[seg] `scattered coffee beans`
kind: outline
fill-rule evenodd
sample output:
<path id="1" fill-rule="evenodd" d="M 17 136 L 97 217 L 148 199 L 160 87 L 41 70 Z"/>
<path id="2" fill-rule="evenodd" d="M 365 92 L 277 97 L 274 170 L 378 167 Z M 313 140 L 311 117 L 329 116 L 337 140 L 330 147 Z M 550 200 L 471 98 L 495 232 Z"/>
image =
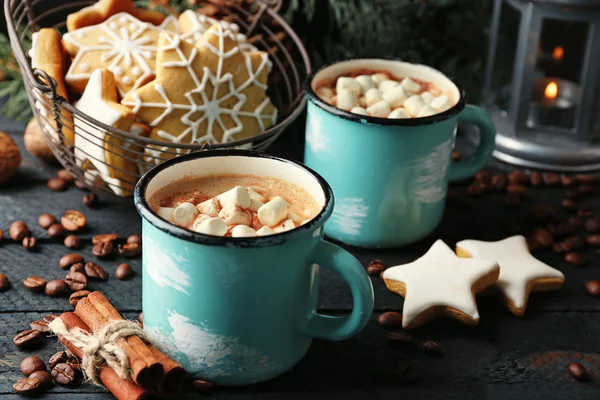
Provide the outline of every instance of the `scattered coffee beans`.
<path id="1" fill-rule="evenodd" d="M 61 269 L 67 269 L 71 267 L 73 265 L 79 263 L 83 263 L 84 261 L 84 257 L 79 254 L 75 253 L 71 253 L 64 256 L 59 260 L 59 265 Z"/>
<path id="2" fill-rule="evenodd" d="M 76 306 L 78 302 L 84 298 L 86 298 L 90 293 L 90 291 L 86 290 L 82 290 L 72 293 L 69 299 L 70 304 L 74 307 Z"/>
<path id="3" fill-rule="evenodd" d="M 75 179 L 74 183 L 76 187 L 82 190 L 89 190 L 89 189 L 84 181 L 76 180 Z"/>
<path id="4" fill-rule="evenodd" d="M 57 177 L 63 180 L 68 183 L 73 183 L 75 179 L 72 173 L 69 171 L 65 169 L 62 169 L 57 172 Z"/>
<path id="5" fill-rule="evenodd" d="M 490 189 L 497 192 L 503 192 L 506 188 L 508 180 L 504 174 L 494 174 L 491 179 L 490 184 Z"/>
<path id="6" fill-rule="evenodd" d="M 86 288 L 88 283 L 86 275 L 80 272 L 70 272 L 66 275 L 65 281 L 69 288 L 73 292 L 77 292 L 82 290 Z"/>
<path id="7" fill-rule="evenodd" d="M 545 185 L 551 186 L 558 185 L 560 182 L 560 177 L 557 173 L 551 172 L 546 172 L 542 174 L 542 179 Z"/>
<path id="8" fill-rule="evenodd" d="M 127 243 L 130 244 L 137 244 L 141 246 L 142 244 L 142 236 L 137 234 L 133 234 L 135 235 L 130 235 L 127 239 Z"/>
<path id="9" fill-rule="evenodd" d="M 584 208 L 583 209 L 579 209 L 577 212 L 577 216 L 582 217 L 591 217 L 593 213 L 592 210 Z"/>
<path id="10" fill-rule="evenodd" d="M 76 356 L 72 354 L 70 354 L 67 359 L 66 364 L 76 370 L 80 370 L 81 368 L 81 360 Z"/>
<path id="11" fill-rule="evenodd" d="M 576 216 L 572 216 L 568 218 L 567 222 L 576 228 L 576 229 L 580 229 L 583 228 L 584 224 L 584 220 L 582 217 Z"/>
<path id="12" fill-rule="evenodd" d="M 600 175 L 584 174 L 578 174 L 574 176 L 576 180 L 581 183 L 595 183 L 600 181 Z"/>
<path id="13" fill-rule="evenodd" d="M 113 246 L 112 242 L 102 242 L 97 244 L 93 246 L 92 252 L 96 257 L 100 258 L 104 258 L 110 256 L 113 251 L 114 246 Z"/>
<path id="14" fill-rule="evenodd" d="M 47 213 L 44 213 L 38 217 L 38 223 L 40 227 L 44 229 L 48 229 L 49 227 L 57 222 L 56 218 L 51 214 Z"/>
<path id="15" fill-rule="evenodd" d="M 65 351 L 61 351 L 56 353 L 52 356 L 48 362 L 48 367 L 49 369 L 53 369 L 56 365 L 61 363 L 65 363 L 68 357 L 68 355 Z"/>
<path id="16" fill-rule="evenodd" d="M 578 236 L 571 236 L 558 243 L 554 246 L 554 250 L 559 253 L 564 253 L 571 252 L 575 250 L 579 249 L 584 246 L 584 242 L 582 238 Z"/>
<path id="17" fill-rule="evenodd" d="M 67 189 L 67 182 L 62 179 L 56 177 L 48 180 L 47 185 L 48 188 L 53 191 L 63 191 Z"/>
<path id="18" fill-rule="evenodd" d="M 600 247 L 600 234 L 595 234 L 587 236 L 585 240 L 588 245 L 592 247 Z"/>
<path id="19" fill-rule="evenodd" d="M 29 378 L 34 379 L 36 379 L 40 381 L 41 385 L 45 387 L 50 385 L 52 382 L 52 378 L 50 373 L 46 371 L 36 371 L 29 376 Z"/>
<path id="20" fill-rule="evenodd" d="M 142 249 L 141 245 L 140 245 L 136 243 L 127 243 L 125 244 L 119 245 L 118 248 L 119 254 L 125 257 L 135 257 L 141 254 Z"/>
<path id="21" fill-rule="evenodd" d="M 28 396 L 33 396 L 39 393 L 40 389 L 42 385 L 40 379 L 30 378 L 19 378 L 13 386 L 13 388 L 16 393 Z"/>
<path id="22" fill-rule="evenodd" d="M 24 285 L 29 291 L 34 292 L 40 292 L 44 291 L 46 284 L 46 280 L 40 277 L 34 276 L 29 276 L 29 277 L 25 279 L 23 283 Z"/>
<path id="23" fill-rule="evenodd" d="M 577 182 L 575 178 L 574 177 L 565 175 L 561 177 L 561 185 L 564 187 L 571 187 L 575 185 L 576 185 Z"/>
<path id="24" fill-rule="evenodd" d="M 432 341 L 427 341 L 422 344 L 422 347 L 426 354 L 432 357 L 438 357 L 442 355 L 442 354 L 441 350 L 436 342 Z"/>
<path id="25" fill-rule="evenodd" d="M 82 200 L 85 206 L 89 208 L 92 208 L 96 206 L 98 202 L 98 198 L 96 194 L 92 193 L 88 193 L 83 195 Z"/>
<path id="26" fill-rule="evenodd" d="M 591 280 L 587 282 L 586 281 L 585 287 L 589 295 L 595 297 L 600 297 L 600 281 L 596 280 Z"/>
<path id="27" fill-rule="evenodd" d="M 55 223 L 48 228 L 48 234 L 51 238 L 55 239 L 59 239 L 63 237 L 65 233 L 65 231 L 62 225 L 57 223 Z"/>
<path id="28" fill-rule="evenodd" d="M 197 379 L 192 381 L 192 389 L 197 393 L 206 393 L 210 392 L 215 389 L 215 384 L 209 381 Z"/>
<path id="29" fill-rule="evenodd" d="M 47 333 L 51 331 L 50 330 L 48 326 L 49 322 L 45 320 L 38 320 L 30 323 L 30 326 L 32 330 L 34 330 L 39 331 L 43 333 Z"/>
<path id="30" fill-rule="evenodd" d="M 600 217 L 591 217 L 587 219 L 586 218 L 584 225 L 585 230 L 591 233 L 600 233 Z"/>
<path id="31" fill-rule="evenodd" d="M 133 274 L 133 271 L 130 265 L 126 263 L 121 263 L 117 268 L 115 274 L 116 278 L 120 280 L 125 280 L 129 279 Z"/>
<path id="32" fill-rule="evenodd" d="M 20 364 L 20 369 L 23 374 L 28 377 L 35 372 L 40 371 L 46 371 L 46 366 L 43 360 L 36 356 L 29 356 L 22 360 Z"/>
<path id="33" fill-rule="evenodd" d="M 45 294 L 50 297 L 58 297 L 65 296 L 68 292 L 68 288 L 67 283 L 63 280 L 52 280 L 47 283 L 45 289 Z"/>
<path id="34" fill-rule="evenodd" d="M 20 242 L 26 237 L 32 235 L 28 227 L 23 221 L 19 220 L 14 222 L 10 225 L 9 232 L 11 239 L 15 241 Z"/>
<path id="35" fill-rule="evenodd" d="M 13 343 L 20 349 L 32 348 L 37 346 L 43 342 L 45 337 L 43 333 L 38 331 L 30 330 L 26 330 L 16 335 L 13 339 Z"/>
<path id="36" fill-rule="evenodd" d="M 565 253 L 564 260 L 569 264 L 575 266 L 584 266 L 588 263 L 584 256 L 580 253 L 575 252 L 571 252 L 566 254 Z"/>
<path id="37" fill-rule="evenodd" d="M 64 239 L 64 244 L 67 248 L 72 249 L 78 249 L 81 247 L 80 238 L 74 235 L 69 235 Z"/>
<path id="38" fill-rule="evenodd" d="M 551 233 L 546 229 L 542 228 L 537 228 L 533 233 L 533 238 L 543 247 L 550 247 L 554 243 L 554 239 Z"/>
<path id="39" fill-rule="evenodd" d="M 571 377 L 576 380 L 582 382 L 586 381 L 589 379 L 589 375 L 587 371 L 583 365 L 577 362 L 571 362 L 568 367 L 568 371 Z"/>
<path id="40" fill-rule="evenodd" d="M 4 273 L 0 273 L 0 292 L 4 292 L 10 289 L 11 285 L 11 284 L 8 278 Z"/>
<path id="41" fill-rule="evenodd" d="M 540 172 L 536 171 L 530 174 L 530 181 L 532 186 L 539 186 L 543 183 L 542 179 L 542 175 Z"/>
<path id="42" fill-rule="evenodd" d="M 101 243 L 112 242 L 118 239 L 118 234 L 114 233 L 110 233 L 108 234 L 101 234 L 97 235 L 92 238 L 92 244 L 96 245 Z"/>
<path id="43" fill-rule="evenodd" d="M 475 180 L 467 189 L 467 194 L 471 196 L 479 196 L 483 194 L 485 190 L 484 186 L 479 182 Z"/>
<path id="44" fill-rule="evenodd" d="M 51 314 L 44 316 L 43 320 L 49 323 L 55 320 L 55 319 L 60 317 L 60 314 Z"/>
<path id="45" fill-rule="evenodd" d="M 143 323 L 143 312 L 140 312 L 139 316 L 138 314 L 138 320 L 142 325 Z"/>
<path id="46" fill-rule="evenodd" d="M 28 236 L 30 237 L 25 237 L 22 242 L 22 245 L 25 250 L 30 251 L 35 251 L 37 248 L 37 239 L 34 237 Z"/>
<path id="47" fill-rule="evenodd" d="M 98 265 L 92 262 L 89 262 L 85 264 L 85 269 L 86 275 L 90 278 L 105 281 L 108 279 L 107 275 L 104 269 Z"/>
<path id="48" fill-rule="evenodd" d="M 564 198 L 561 203 L 561 207 L 565 210 L 572 211 L 576 210 L 578 207 L 579 206 L 577 202 L 571 198 Z"/>
<path id="49" fill-rule="evenodd" d="M 383 261 L 376 259 L 369 263 L 368 268 L 367 266 L 367 271 L 370 276 L 379 276 L 382 272 L 386 270 L 387 267 Z"/>
<path id="50" fill-rule="evenodd" d="M 69 270 L 69 272 L 79 272 L 85 274 L 85 268 L 83 263 L 79 263 L 72 265 Z"/>
<path id="51" fill-rule="evenodd" d="M 378 317 L 378 324 L 384 328 L 394 328 L 402 326 L 402 314 L 397 312 L 391 311 L 390 312 L 386 312 L 382 314 Z"/>
<path id="52" fill-rule="evenodd" d="M 52 370 L 51 374 L 55 382 L 61 385 L 70 385 L 74 380 L 76 376 L 76 372 L 72 367 L 65 363 L 60 363 L 55 366 Z"/>
<path id="53" fill-rule="evenodd" d="M 83 214 L 78 211 L 74 210 L 67 210 L 61 218 L 61 223 L 64 228 L 69 231 L 74 232 L 83 230 L 86 226 L 87 222 L 86 218 Z"/>
<path id="54" fill-rule="evenodd" d="M 522 185 L 524 185 L 528 183 L 530 179 L 529 178 L 527 174 L 523 171 L 514 171 L 509 174 L 508 179 L 511 184 Z"/>

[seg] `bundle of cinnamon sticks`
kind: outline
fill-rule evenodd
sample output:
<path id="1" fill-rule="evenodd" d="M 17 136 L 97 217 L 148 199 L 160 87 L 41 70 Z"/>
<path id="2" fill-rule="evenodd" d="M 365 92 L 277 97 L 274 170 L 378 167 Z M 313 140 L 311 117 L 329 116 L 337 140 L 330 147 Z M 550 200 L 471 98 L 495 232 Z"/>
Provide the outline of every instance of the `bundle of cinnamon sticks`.
<path id="1" fill-rule="evenodd" d="M 130 336 L 125 338 L 118 339 L 116 344 L 127 354 L 132 381 L 120 378 L 114 370 L 106 364 L 101 367 L 99 373 L 100 380 L 113 395 L 119 400 L 146 400 L 164 398 L 168 399 L 177 397 L 180 393 L 187 375 L 185 369 L 156 348 L 147 344 L 137 336 Z M 69 330 L 77 327 L 87 332 L 95 333 L 112 320 L 122 320 L 123 318 L 102 293 L 94 292 L 78 302 L 75 313 L 67 312 L 61 315 L 61 319 Z M 59 335 L 59 340 L 73 353 L 80 357 L 84 356 L 82 351 Z"/>

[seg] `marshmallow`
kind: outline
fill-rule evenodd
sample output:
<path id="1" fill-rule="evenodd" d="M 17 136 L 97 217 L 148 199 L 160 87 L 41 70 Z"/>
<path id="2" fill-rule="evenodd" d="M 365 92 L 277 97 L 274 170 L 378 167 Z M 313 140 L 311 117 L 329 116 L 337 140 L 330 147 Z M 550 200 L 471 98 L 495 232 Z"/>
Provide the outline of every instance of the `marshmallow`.
<path id="1" fill-rule="evenodd" d="M 222 219 L 218 218 L 208 218 L 203 221 L 195 228 L 195 232 L 209 235 L 218 236 L 223 236 L 227 233 L 228 229 L 227 224 Z"/>
<path id="2" fill-rule="evenodd" d="M 275 226 L 286 218 L 288 214 L 288 205 L 286 201 L 278 195 L 258 209 L 258 217 L 261 224 L 266 225 L 271 227 Z"/>
<path id="3" fill-rule="evenodd" d="M 332 89 L 327 87 L 324 87 L 324 86 L 317 89 L 316 93 L 318 97 L 326 101 L 333 97 L 334 93 Z"/>
<path id="4" fill-rule="evenodd" d="M 375 84 L 371 78 L 371 76 L 365 75 L 361 75 L 355 78 L 355 79 L 359 84 L 361 87 L 361 93 L 365 93 L 368 90 L 375 87 Z"/>
<path id="5" fill-rule="evenodd" d="M 197 210 L 202 214 L 205 214 L 211 217 L 217 217 L 220 210 L 221 210 L 221 206 L 219 200 L 216 198 L 212 198 L 201 203 L 196 206 Z"/>
<path id="6" fill-rule="evenodd" d="M 232 232 L 232 237 L 253 237 L 257 235 L 256 231 L 250 227 L 246 225 L 237 225 L 232 229 L 231 234 Z"/>
<path id="7" fill-rule="evenodd" d="M 383 100 L 389 104 L 391 108 L 396 108 L 401 107 L 408 98 L 402 86 L 399 85 L 383 93 Z"/>
<path id="8" fill-rule="evenodd" d="M 411 118 L 409 114 L 402 108 L 398 108 L 394 110 L 388 115 L 388 118 L 401 119 Z"/>
<path id="9" fill-rule="evenodd" d="M 421 93 L 421 96 L 427 106 L 428 106 L 435 97 L 435 95 L 431 92 L 428 91 Z"/>
<path id="10" fill-rule="evenodd" d="M 354 107 L 353 109 L 352 107 L 351 113 L 362 115 L 368 115 L 368 113 L 366 109 L 362 107 Z"/>
<path id="11" fill-rule="evenodd" d="M 290 219 L 295 223 L 300 223 L 303 219 L 298 215 L 294 213 L 290 212 L 289 214 L 288 212 L 288 219 Z"/>
<path id="12" fill-rule="evenodd" d="M 256 232 L 257 236 L 263 236 L 272 235 L 275 233 L 271 228 L 267 226 L 263 226 L 257 231 Z"/>
<path id="13" fill-rule="evenodd" d="M 198 228 L 201 223 L 208 219 L 212 218 L 211 216 L 204 214 L 199 214 L 194 220 L 189 229 L 193 231 L 197 231 Z"/>
<path id="14" fill-rule="evenodd" d="M 343 110 L 349 111 L 358 105 L 357 97 L 356 93 L 348 89 L 343 89 L 337 93 L 337 107 Z"/>
<path id="15" fill-rule="evenodd" d="M 294 222 L 290 219 L 287 219 L 284 221 L 279 225 L 272 229 L 277 233 L 279 233 L 289 231 L 293 229 L 296 227 Z"/>
<path id="16" fill-rule="evenodd" d="M 417 95 L 413 96 L 412 95 L 409 99 L 404 102 L 404 107 L 407 112 L 413 117 L 416 117 L 420 112 L 426 105 L 424 101 L 421 96 Z"/>
<path id="17" fill-rule="evenodd" d="M 363 108 L 367 107 L 367 103 L 365 98 L 366 97 L 362 96 L 360 98 L 359 96 L 358 102 L 359 106 Z"/>
<path id="18" fill-rule="evenodd" d="M 383 92 L 392 89 L 400 84 L 396 81 L 392 80 L 387 79 L 389 80 L 385 80 L 380 83 L 378 88 Z"/>
<path id="19" fill-rule="evenodd" d="M 190 226 L 198 214 L 198 211 L 194 205 L 194 204 L 187 202 L 183 202 L 174 209 L 172 215 L 172 222 L 178 226 L 186 228 Z"/>
<path id="20" fill-rule="evenodd" d="M 249 187 L 247 188 L 246 189 L 248 194 L 251 200 L 255 200 L 259 202 L 263 203 L 267 201 L 267 198 L 256 190 L 257 188 L 259 191 L 263 191 L 267 189 L 260 188 L 262 189 L 258 189 L 257 187 Z"/>
<path id="21" fill-rule="evenodd" d="M 367 107 L 372 105 L 382 100 L 383 99 L 382 94 L 382 93 L 379 89 L 373 88 L 368 90 L 365 94 L 365 99 Z"/>
<path id="22" fill-rule="evenodd" d="M 361 86 L 358 81 L 353 78 L 347 77 L 341 77 L 337 79 L 336 86 L 336 91 L 339 97 L 340 92 L 345 89 L 355 93 L 356 96 L 360 95 L 361 91 Z"/>
<path id="23" fill-rule="evenodd" d="M 173 212 L 174 208 L 170 207 L 159 207 L 159 208 L 157 211 L 158 216 L 170 222 Z"/>
<path id="24" fill-rule="evenodd" d="M 409 77 L 405 77 L 402 81 L 401 83 L 406 92 L 413 93 L 417 93 L 422 90 L 421 89 L 421 85 L 410 78 Z"/>
<path id="25" fill-rule="evenodd" d="M 377 86 L 382 82 L 389 79 L 389 77 L 387 74 L 383 73 L 377 73 L 370 76 L 374 84 Z"/>
<path id="26" fill-rule="evenodd" d="M 219 213 L 219 218 L 223 219 L 228 226 L 235 225 L 250 225 L 252 222 L 252 217 L 251 213 L 243 209 L 239 206 L 231 203 L 222 208 L 222 209 Z"/>
<path id="27" fill-rule="evenodd" d="M 255 199 L 251 199 L 251 204 L 248 210 L 252 212 L 257 212 L 259 208 L 263 206 L 265 204 Z"/>
<path id="28" fill-rule="evenodd" d="M 425 106 L 419 113 L 417 116 L 418 117 L 427 117 L 438 113 L 438 112 L 429 106 Z"/>
<path id="29" fill-rule="evenodd" d="M 247 191 L 243 186 L 237 186 L 232 189 L 218 196 L 221 207 L 224 207 L 230 204 L 235 204 L 239 206 L 244 209 L 250 207 L 251 202 L 250 197 Z"/>
<path id="30" fill-rule="evenodd" d="M 383 118 L 387 117 L 390 113 L 391 109 L 388 103 L 384 101 L 380 101 L 367 108 L 367 111 L 371 116 Z"/>
<path id="31" fill-rule="evenodd" d="M 437 97 L 432 100 L 430 104 L 431 107 L 439 112 L 441 112 L 445 111 L 450 108 L 450 100 L 448 96 L 444 94 Z"/>

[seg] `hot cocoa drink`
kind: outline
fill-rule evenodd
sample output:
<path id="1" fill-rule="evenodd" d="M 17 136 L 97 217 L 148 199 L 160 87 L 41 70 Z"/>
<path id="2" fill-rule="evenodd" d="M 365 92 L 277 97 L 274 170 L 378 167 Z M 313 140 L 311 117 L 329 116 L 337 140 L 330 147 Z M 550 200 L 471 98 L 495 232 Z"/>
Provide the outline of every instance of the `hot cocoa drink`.
<path id="1" fill-rule="evenodd" d="M 291 230 L 307 222 L 316 216 L 321 209 L 314 198 L 304 189 L 294 184 L 275 178 L 246 175 L 212 175 L 203 177 L 187 177 L 176 181 L 158 190 L 148 201 L 151 209 L 162 218 L 178 226 L 200 233 L 217 236 L 243 237 L 266 236 Z"/>

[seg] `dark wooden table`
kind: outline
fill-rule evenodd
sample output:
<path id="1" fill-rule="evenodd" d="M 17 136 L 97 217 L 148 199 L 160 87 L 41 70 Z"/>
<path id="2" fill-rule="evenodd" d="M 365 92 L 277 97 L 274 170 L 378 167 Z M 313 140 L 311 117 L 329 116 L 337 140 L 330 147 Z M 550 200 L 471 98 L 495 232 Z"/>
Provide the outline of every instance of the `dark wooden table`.
<path id="1" fill-rule="evenodd" d="M 386 290 L 380 279 L 374 278 L 375 310 L 372 321 L 358 336 L 343 342 L 315 341 L 306 357 L 291 371 L 269 382 L 249 387 L 220 389 L 210 396 L 188 395 L 184 398 L 249 399 L 453 399 L 542 399 L 546 400 L 565 399 L 591 400 L 600 398 L 600 299 L 591 298 L 583 288 L 587 279 L 600 279 L 600 257 L 592 250 L 587 250 L 590 266 L 578 268 L 566 265 L 560 256 L 547 251 L 535 252 L 537 257 L 566 273 L 566 284 L 560 292 L 532 295 L 525 318 L 516 318 L 491 298 L 478 298 L 481 320 L 478 328 L 468 328 L 457 322 L 440 319 L 412 332 L 414 345 L 393 346 L 387 341 L 386 333 L 376 322 L 377 316 L 386 310 L 402 310 L 402 298 Z M 37 354 L 46 360 L 61 347 L 52 337 L 41 350 L 21 352 L 12 343 L 13 335 L 28 328 L 28 323 L 48 313 L 72 310 L 66 298 L 56 299 L 28 292 L 22 284 L 24 278 L 34 273 L 47 279 L 64 278 L 64 272 L 58 266 L 58 259 L 68 251 L 61 242 L 52 241 L 36 223 L 38 215 L 47 211 L 59 217 L 67 209 L 79 209 L 88 217 L 89 229 L 81 234 L 83 246 L 80 252 L 88 260 L 96 259 L 91 253 L 91 236 L 100 233 L 117 232 L 121 237 L 140 232 L 140 220 L 130 201 L 120 202 L 103 200 L 97 208 L 87 209 L 82 202 L 82 192 L 74 187 L 63 193 L 50 192 L 45 182 L 59 167 L 42 165 L 23 151 L 24 160 L 18 176 L 0 188 L 0 227 L 6 231 L 12 221 L 23 218 L 41 242 L 40 252 L 30 253 L 6 237 L 0 242 L 0 271 L 7 274 L 14 287 L 7 292 L 0 294 L 0 397 L 8 399 L 17 398 L 11 387 L 20 375 L 19 363 L 26 355 Z M 444 220 L 435 233 L 422 242 L 397 250 L 369 250 L 349 249 L 366 265 L 375 257 L 393 265 L 410 262 L 424 253 L 436 238 L 442 238 L 450 247 L 463 238 L 494 240 L 518 233 L 529 234 L 535 226 L 531 218 L 530 206 L 541 200 L 558 206 L 563 195 L 560 187 L 531 190 L 532 198 L 517 208 L 506 207 L 501 194 L 485 195 L 469 205 L 449 201 Z M 121 311 L 133 319 L 141 310 L 141 263 L 139 258 L 130 262 L 137 275 L 124 283 L 114 278 L 115 268 L 123 259 L 98 261 L 111 275 L 107 283 L 91 283 L 91 289 L 102 290 Z M 351 293 L 336 275 L 325 270 L 322 274 L 319 308 L 322 312 L 347 313 L 351 306 Z M 67 400 L 112 398 L 100 388 L 86 384 L 75 388 L 56 386 L 46 394 L 46 398 Z M 301 128 L 275 142 L 271 152 L 298 157 L 302 152 Z M 586 383 L 576 382 L 567 373 L 567 365 L 576 359 L 589 369 L 593 379 Z M 428 357 L 419 346 L 424 340 L 435 340 L 444 352 L 441 358 Z M 21 125 L 3 124 L 0 129 L 7 131 L 21 144 Z M 409 367 L 419 379 L 408 383 L 399 377 Z M 589 198 L 584 205 L 594 207 L 594 199 Z M 465 186 L 457 186 L 453 190 L 464 192 Z"/>

